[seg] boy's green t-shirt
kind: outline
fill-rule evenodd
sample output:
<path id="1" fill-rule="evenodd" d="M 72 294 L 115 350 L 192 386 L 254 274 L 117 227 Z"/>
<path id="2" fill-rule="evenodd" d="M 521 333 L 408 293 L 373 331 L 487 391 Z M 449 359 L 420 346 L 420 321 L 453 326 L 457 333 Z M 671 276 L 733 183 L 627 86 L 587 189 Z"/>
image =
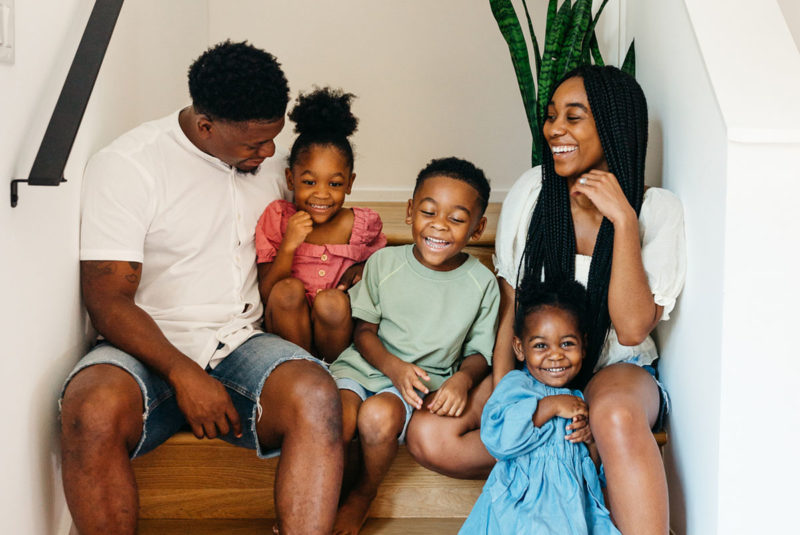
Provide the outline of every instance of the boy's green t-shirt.
<path id="1" fill-rule="evenodd" d="M 368 259 L 361 281 L 349 291 L 353 317 L 379 325 L 378 336 L 388 351 L 405 361 L 418 365 L 429 374 L 428 388 L 433 392 L 457 370 L 463 357 L 474 354 L 482 354 L 490 365 L 494 344 L 499 304 L 499 291 L 495 276 L 472 255 L 459 267 L 450 271 L 434 271 L 420 264 L 413 254 L 412 245 L 380 249 Z M 347 377 L 356 381 L 368 390 L 376 392 L 392 385 L 391 380 L 362 357 L 352 343 L 329 368 L 337 378 Z"/>

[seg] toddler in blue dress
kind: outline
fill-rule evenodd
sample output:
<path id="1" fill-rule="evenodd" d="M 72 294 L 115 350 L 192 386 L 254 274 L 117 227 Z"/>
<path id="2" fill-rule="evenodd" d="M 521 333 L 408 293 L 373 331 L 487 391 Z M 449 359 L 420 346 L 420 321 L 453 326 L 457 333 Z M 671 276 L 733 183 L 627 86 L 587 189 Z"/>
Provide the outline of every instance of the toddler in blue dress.
<path id="1" fill-rule="evenodd" d="M 489 534 L 584 535 L 619 534 L 605 506 L 597 472 L 586 445 L 592 441 L 589 425 L 589 411 L 580 391 L 566 388 L 580 370 L 585 353 L 586 323 L 585 291 L 578 282 L 568 281 L 558 284 L 548 283 L 522 286 L 517 293 L 518 304 L 514 327 L 513 349 L 518 360 L 524 363 L 523 369 L 510 372 L 499 383 L 484 408 L 481 424 L 481 439 L 490 453 L 498 460 L 489 477 L 477 502 L 459 533 L 465 535 Z"/>

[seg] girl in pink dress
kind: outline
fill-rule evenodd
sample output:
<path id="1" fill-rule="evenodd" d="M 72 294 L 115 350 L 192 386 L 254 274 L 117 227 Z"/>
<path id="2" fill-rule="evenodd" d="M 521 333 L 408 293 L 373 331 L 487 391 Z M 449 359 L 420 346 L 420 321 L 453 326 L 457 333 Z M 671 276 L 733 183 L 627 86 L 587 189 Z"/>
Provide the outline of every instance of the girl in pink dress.
<path id="1" fill-rule="evenodd" d="M 256 230 L 256 244 L 260 293 L 265 309 L 264 317 L 266 329 L 330 362 L 351 343 L 352 323 L 347 289 L 359 280 L 364 261 L 374 252 L 387 244 L 379 215 L 368 208 L 343 208 L 345 196 L 350 193 L 355 178 L 353 152 L 348 138 L 356 129 L 358 120 L 350 111 L 350 102 L 354 95 L 324 87 L 300 96 L 289 117 L 296 125 L 295 131 L 299 134 L 292 147 L 285 173 L 288 187 L 294 194 L 295 204 L 279 199 L 268 205 L 258 222 Z"/>

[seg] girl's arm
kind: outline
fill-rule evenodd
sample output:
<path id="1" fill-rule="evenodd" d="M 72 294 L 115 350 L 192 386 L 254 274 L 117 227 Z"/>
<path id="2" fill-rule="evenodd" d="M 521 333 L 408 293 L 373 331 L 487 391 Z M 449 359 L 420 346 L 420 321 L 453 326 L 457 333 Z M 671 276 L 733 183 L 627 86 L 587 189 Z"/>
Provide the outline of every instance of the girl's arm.
<path id="1" fill-rule="evenodd" d="M 643 266 L 639 232 L 639 222 L 635 211 L 626 198 L 615 176 L 611 173 L 598 170 L 591 170 L 586 173 L 575 183 L 574 188 L 588 197 L 602 215 L 614 224 L 614 241 L 612 253 L 612 266 L 609 287 L 608 303 L 609 313 L 620 343 L 629 346 L 640 344 L 656 326 L 663 312 L 663 307 L 656 304 Z"/>
<path id="2" fill-rule="evenodd" d="M 402 360 L 387 350 L 378 336 L 378 324 L 356 319 L 353 337 L 353 341 L 356 348 L 365 360 L 388 377 L 403 396 L 406 401 L 417 409 L 422 409 L 422 400 L 415 390 L 428 394 L 428 388 L 421 382 L 420 378 L 429 382 L 430 378 L 422 368 Z"/>
<path id="3" fill-rule="evenodd" d="M 498 278 L 500 294 L 499 322 L 493 354 L 492 367 L 493 379 L 494 387 L 496 387 L 501 379 L 509 372 L 515 368 L 515 356 L 512 348 L 514 313 L 515 291 L 513 287 L 503 278 Z"/>
<path id="4" fill-rule="evenodd" d="M 572 432 L 566 436 L 567 440 L 573 443 L 586 442 L 592 442 L 592 437 L 588 423 L 589 413 L 588 406 L 582 398 L 568 394 L 562 394 L 542 397 L 533 414 L 532 419 L 534 426 L 540 427 L 556 416 L 573 420 L 566 428 Z"/>
<path id="5" fill-rule="evenodd" d="M 266 305 L 273 286 L 279 281 L 290 277 L 295 252 L 313 229 L 313 223 L 309 214 L 303 211 L 299 211 L 292 215 L 288 220 L 286 232 L 273 261 L 258 264 L 259 291 L 263 304 Z"/>

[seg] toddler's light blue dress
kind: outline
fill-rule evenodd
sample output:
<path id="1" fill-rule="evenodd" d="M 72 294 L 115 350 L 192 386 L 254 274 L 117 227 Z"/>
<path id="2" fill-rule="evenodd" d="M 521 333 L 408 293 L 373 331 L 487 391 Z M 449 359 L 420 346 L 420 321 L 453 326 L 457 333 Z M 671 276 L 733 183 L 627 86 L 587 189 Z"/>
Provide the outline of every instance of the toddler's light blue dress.
<path id="1" fill-rule="evenodd" d="M 537 380 L 525 369 L 512 371 L 501 380 L 484 408 L 481 424 L 481 438 L 491 455 L 498 460 L 469 516 L 459 532 L 460 535 L 525 535 L 594 535 L 619 534 L 605 506 L 596 469 L 584 444 L 573 444 L 565 440 L 567 426 L 571 420 L 556 416 L 538 428 L 533 425 L 532 416 L 540 399 L 550 395 L 569 394 L 583 398 L 579 391 L 547 386 Z"/>

